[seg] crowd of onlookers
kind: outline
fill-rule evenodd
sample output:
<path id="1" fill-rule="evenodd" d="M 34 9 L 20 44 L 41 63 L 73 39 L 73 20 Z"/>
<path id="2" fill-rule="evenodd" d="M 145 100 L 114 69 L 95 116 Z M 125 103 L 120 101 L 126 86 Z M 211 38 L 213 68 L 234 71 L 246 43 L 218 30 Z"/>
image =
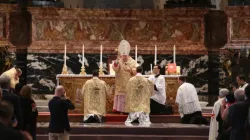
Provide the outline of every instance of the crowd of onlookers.
<path id="1" fill-rule="evenodd" d="M 11 81 L 10 77 L 1 74 L 0 79 L 0 88 L 1 86 L 0 93 L 0 130 L 1 140 L 36 140 L 36 124 L 38 113 L 35 102 L 32 98 L 32 88 L 26 85 L 21 87 L 18 83 L 15 89 L 11 87 Z"/>
<path id="2" fill-rule="evenodd" d="M 213 114 L 211 120 L 210 127 L 209 140 L 250 140 L 250 84 L 247 83 L 245 78 L 242 74 L 236 77 L 237 84 L 232 84 L 232 89 L 230 90 L 224 88 L 219 91 L 219 99 L 215 102 L 213 110 Z"/>
<path id="3" fill-rule="evenodd" d="M 15 67 L 3 73 L 0 77 L 0 130 L 1 140 L 36 140 L 37 119 L 38 115 L 36 104 L 32 98 L 32 89 L 30 86 L 26 85 L 23 86 L 19 84 L 19 77 L 22 73 L 20 69 Z M 50 99 L 49 106 L 50 113 L 49 136 L 49 140 L 68 140 L 69 136 L 68 134 L 70 127 L 68 116 L 68 109 L 74 109 L 75 107 L 71 102 L 66 96 L 63 86 L 58 86 L 55 90 L 55 95 L 51 101 Z"/>

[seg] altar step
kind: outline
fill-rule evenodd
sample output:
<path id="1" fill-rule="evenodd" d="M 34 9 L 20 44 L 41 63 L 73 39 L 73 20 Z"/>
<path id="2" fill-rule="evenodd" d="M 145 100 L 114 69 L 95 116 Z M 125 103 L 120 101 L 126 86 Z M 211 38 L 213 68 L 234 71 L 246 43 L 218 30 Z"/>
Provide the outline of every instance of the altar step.
<path id="1" fill-rule="evenodd" d="M 72 140 L 80 140 L 84 139 L 93 140 L 114 140 L 118 139 L 123 140 L 127 139 L 134 140 L 176 140 L 207 140 L 209 132 L 209 126 L 190 125 L 178 124 L 174 124 L 156 123 L 149 126 L 141 126 L 137 124 L 135 125 L 127 126 L 122 123 L 118 123 L 96 124 L 88 124 L 88 125 L 80 123 L 71 123 L 72 128 L 70 138 Z M 38 126 L 37 139 L 40 140 L 48 140 L 48 123 Z"/>
<path id="2" fill-rule="evenodd" d="M 175 114 L 171 115 L 150 115 L 150 119 L 152 123 L 179 123 L 180 121 L 180 115 L 178 114 Z M 127 115 L 115 114 L 107 114 L 105 120 L 106 123 L 119 122 L 125 122 Z M 69 118 L 70 122 L 76 122 L 76 123 L 84 121 L 83 120 L 83 114 L 79 113 L 69 113 Z M 38 122 L 42 123 L 45 122 L 49 122 L 50 118 L 50 113 L 48 112 L 39 112 L 38 118 Z M 209 121 L 211 117 L 212 114 L 210 113 L 203 113 L 203 116 Z"/>
<path id="3" fill-rule="evenodd" d="M 165 136 L 149 135 L 151 136 L 139 135 L 89 135 L 81 134 L 79 135 L 70 135 L 70 140 L 81 140 L 85 139 L 90 140 L 208 140 L 208 136 L 181 136 L 177 135 Z M 48 135 L 38 135 L 37 138 L 37 140 L 49 140 L 48 137 Z"/>

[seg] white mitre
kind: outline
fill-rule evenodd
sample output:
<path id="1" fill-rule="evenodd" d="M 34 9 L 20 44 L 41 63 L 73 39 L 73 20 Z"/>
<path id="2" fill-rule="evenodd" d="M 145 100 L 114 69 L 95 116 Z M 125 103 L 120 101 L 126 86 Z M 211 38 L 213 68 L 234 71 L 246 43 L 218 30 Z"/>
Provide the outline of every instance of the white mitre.
<path id="1" fill-rule="evenodd" d="M 124 40 L 122 40 L 119 45 L 118 48 L 119 53 L 120 51 L 120 55 L 129 55 L 130 51 L 130 45 L 128 41 Z"/>

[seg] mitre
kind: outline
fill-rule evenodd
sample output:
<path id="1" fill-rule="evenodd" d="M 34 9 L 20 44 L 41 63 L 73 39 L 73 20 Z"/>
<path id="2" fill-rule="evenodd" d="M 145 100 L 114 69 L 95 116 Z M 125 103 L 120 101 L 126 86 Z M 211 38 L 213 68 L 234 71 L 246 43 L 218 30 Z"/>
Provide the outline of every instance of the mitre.
<path id="1" fill-rule="evenodd" d="M 119 50 L 120 55 L 129 55 L 130 51 L 130 45 L 128 41 L 124 40 L 122 40 L 119 45 L 118 48 L 118 52 Z"/>

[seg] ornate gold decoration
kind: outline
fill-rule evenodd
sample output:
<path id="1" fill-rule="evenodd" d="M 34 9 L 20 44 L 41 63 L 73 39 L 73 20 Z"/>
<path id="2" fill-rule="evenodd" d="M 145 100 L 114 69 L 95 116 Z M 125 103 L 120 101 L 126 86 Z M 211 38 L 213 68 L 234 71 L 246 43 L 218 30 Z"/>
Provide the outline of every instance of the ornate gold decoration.
<path id="1" fill-rule="evenodd" d="M 175 103 L 178 87 L 179 89 L 178 78 L 167 78 L 165 79 L 166 83 L 165 81 L 166 85 L 166 90 L 167 104 L 169 104 L 173 106 L 173 108 L 174 112 L 178 112 L 178 107 L 176 103 Z"/>
<path id="2" fill-rule="evenodd" d="M 100 64 L 99 73 L 99 75 L 104 75 L 102 64 Z"/>
<path id="3" fill-rule="evenodd" d="M 82 75 L 86 75 L 85 69 L 84 65 L 82 65 L 80 74 Z"/>
<path id="4" fill-rule="evenodd" d="M 62 70 L 62 74 L 68 74 L 67 65 L 65 63 Z"/>
<path id="5" fill-rule="evenodd" d="M 79 110 L 82 112 L 83 112 L 84 102 L 83 104 L 84 99 L 82 93 L 82 88 L 86 81 L 92 78 L 93 77 L 60 77 L 59 80 L 61 85 L 64 86 L 67 95 L 75 105 L 77 110 Z M 178 78 L 173 78 L 167 77 L 166 79 L 165 77 L 166 83 L 166 87 L 167 103 L 171 105 L 173 105 L 175 111 L 177 111 L 178 107 L 175 105 L 175 101 L 178 87 L 179 87 L 178 82 Z M 112 112 L 113 108 L 114 99 L 115 89 L 115 76 L 105 77 L 100 76 L 99 78 L 105 81 L 107 85 L 107 89 L 108 93 L 106 103 L 107 112 Z"/>
<path id="6" fill-rule="evenodd" d="M 230 77 L 232 75 L 231 68 L 231 60 L 227 60 L 223 62 L 224 67 L 225 67 L 229 74 Z"/>

